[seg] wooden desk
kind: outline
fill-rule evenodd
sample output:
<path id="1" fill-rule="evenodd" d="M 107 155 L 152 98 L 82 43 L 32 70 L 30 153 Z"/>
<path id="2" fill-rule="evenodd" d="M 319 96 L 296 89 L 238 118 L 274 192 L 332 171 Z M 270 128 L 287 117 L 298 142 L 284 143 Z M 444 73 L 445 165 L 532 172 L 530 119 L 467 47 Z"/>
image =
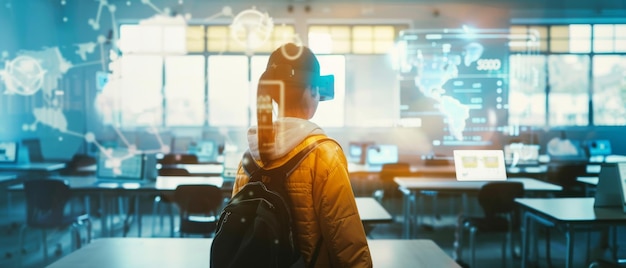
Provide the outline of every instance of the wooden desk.
<path id="1" fill-rule="evenodd" d="M 621 207 L 609 208 L 593 208 L 594 198 L 519 198 L 514 201 L 518 203 L 524 212 L 522 226 L 523 237 L 522 246 L 522 262 L 521 267 L 527 267 L 531 232 L 529 230 L 532 223 L 538 223 L 550 227 L 560 226 L 565 230 L 566 246 L 566 267 L 573 267 L 574 235 L 577 229 L 601 226 L 607 226 L 626 225 L 626 216 Z"/>
<path id="2" fill-rule="evenodd" d="M 476 193 L 489 181 L 458 181 L 454 178 L 422 177 L 397 177 L 393 180 L 399 185 L 399 189 L 403 194 L 404 227 L 403 228 L 404 237 L 408 239 L 411 235 L 411 220 L 412 202 L 417 192 L 426 190 L 429 191 L 436 191 L 455 192 L 463 195 L 464 200 L 467 193 Z M 528 192 L 555 192 L 563 190 L 561 186 L 556 185 L 531 178 L 509 178 L 507 181 L 521 182 L 524 186 L 524 190 Z M 464 204 L 469 203 L 465 201 Z"/>
<path id="3" fill-rule="evenodd" d="M 212 239 L 204 238 L 105 238 L 98 239 L 78 250 L 67 255 L 47 267 L 52 268 L 80 267 L 87 266 L 94 268 L 105 268 L 114 267 L 118 268 L 157 267 L 208 267 L 210 263 L 210 251 Z M 368 240 L 374 267 L 460 267 L 439 247 L 432 240 Z"/>

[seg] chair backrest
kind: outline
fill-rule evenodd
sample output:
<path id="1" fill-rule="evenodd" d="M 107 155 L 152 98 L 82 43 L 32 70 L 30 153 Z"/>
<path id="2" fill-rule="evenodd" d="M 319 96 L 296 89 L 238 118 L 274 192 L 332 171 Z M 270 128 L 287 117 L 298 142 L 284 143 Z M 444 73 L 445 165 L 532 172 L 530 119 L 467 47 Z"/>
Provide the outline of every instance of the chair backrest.
<path id="1" fill-rule="evenodd" d="M 181 214 L 185 215 L 196 214 L 202 214 L 206 215 L 215 214 L 222 204 L 223 200 L 221 189 L 213 185 L 204 185 L 191 184 L 187 185 L 179 185 L 174 192 L 174 199 L 180 210 Z"/>
<path id="2" fill-rule="evenodd" d="M 165 154 L 162 159 L 158 159 L 158 163 L 165 165 L 178 164 L 195 164 L 199 163 L 198 158 L 196 155 L 192 154 Z"/>
<path id="3" fill-rule="evenodd" d="M 56 223 L 61 223 L 63 219 L 66 204 L 71 196 L 71 191 L 68 185 L 63 180 L 53 179 L 33 179 L 24 182 L 24 187 L 27 210 L 27 225 L 34 226 L 44 224 L 49 225 L 53 225 Z"/>
<path id="4" fill-rule="evenodd" d="M 512 212 L 516 206 L 515 205 L 514 198 L 523 197 L 524 193 L 524 188 L 522 182 L 504 181 L 501 182 L 490 182 L 482 186 L 478 195 L 478 201 L 484 212 L 486 217 L 494 216 L 497 214 Z"/>
<path id="5" fill-rule="evenodd" d="M 187 169 L 181 168 L 173 168 L 165 167 L 158 170 L 158 175 L 161 176 L 189 176 L 191 175 Z"/>
<path id="6" fill-rule="evenodd" d="M 399 176 L 407 176 L 411 174 L 410 167 L 410 163 L 399 162 L 397 163 L 389 163 L 383 164 L 381 170 L 380 175 L 379 175 L 382 181 L 393 181 L 394 177 Z"/>

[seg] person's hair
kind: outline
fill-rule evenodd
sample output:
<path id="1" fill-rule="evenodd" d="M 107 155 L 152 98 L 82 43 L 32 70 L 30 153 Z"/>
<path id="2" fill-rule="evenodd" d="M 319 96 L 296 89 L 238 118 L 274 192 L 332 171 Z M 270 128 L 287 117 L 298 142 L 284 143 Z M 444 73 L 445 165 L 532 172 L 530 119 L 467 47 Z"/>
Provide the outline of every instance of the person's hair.
<path id="1" fill-rule="evenodd" d="M 273 125 L 273 101 L 275 101 L 282 110 L 298 109 L 303 106 L 302 99 L 302 95 L 311 82 L 320 75 L 320 70 L 319 63 L 316 57 L 308 47 L 302 46 L 298 46 L 292 43 L 287 43 L 278 48 L 271 54 L 265 71 L 260 77 L 257 92 L 257 130 L 259 150 L 260 156 L 263 161 L 267 160 L 268 155 L 275 146 L 275 137 Z"/>

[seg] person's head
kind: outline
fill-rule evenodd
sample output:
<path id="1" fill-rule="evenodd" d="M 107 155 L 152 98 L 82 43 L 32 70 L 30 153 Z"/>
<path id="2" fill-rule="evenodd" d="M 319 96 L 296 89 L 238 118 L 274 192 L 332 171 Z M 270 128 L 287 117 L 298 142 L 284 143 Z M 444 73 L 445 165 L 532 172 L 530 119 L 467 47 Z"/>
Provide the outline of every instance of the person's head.
<path id="1" fill-rule="evenodd" d="M 269 95 L 277 104 L 279 108 L 279 117 L 295 117 L 305 119 L 309 119 L 313 117 L 317 109 L 318 104 L 320 100 L 319 88 L 316 84 L 320 76 L 320 65 L 314 53 L 307 46 L 298 46 L 292 43 L 288 43 L 278 48 L 271 54 L 265 71 L 260 78 L 258 90 L 258 96 Z"/>
<path id="2" fill-rule="evenodd" d="M 288 43 L 278 48 L 271 54 L 265 71 L 260 78 L 257 93 L 257 119 L 258 127 L 257 131 L 260 157 L 264 162 L 275 145 L 275 135 L 273 123 L 273 100 L 278 104 L 278 117 L 293 117 L 309 120 L 315 115 L 320 98 L 319 87 L 332 88 L 324 83 L 334 80 L 324 80 L 320 75 L 320 66 L 316 57 L 310 49 L 304 46 L 298 46 L 292 43 Z M 332 94 L 325 94 L 330 95 L 327 99 L 332 99 Z"/>

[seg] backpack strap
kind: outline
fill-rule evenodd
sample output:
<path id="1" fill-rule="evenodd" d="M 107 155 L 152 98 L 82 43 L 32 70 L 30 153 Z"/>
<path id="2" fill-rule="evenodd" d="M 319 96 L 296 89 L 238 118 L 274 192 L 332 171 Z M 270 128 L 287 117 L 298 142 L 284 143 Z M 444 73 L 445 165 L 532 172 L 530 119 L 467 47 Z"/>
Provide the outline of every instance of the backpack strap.
<path id="1" fill-rule="evenodd" d="M 251 182 L 256 181 L 261 181 L 262 176 L 267 176 L 273 178 L 281 178 L 284 180 L 289 176 L 298 165 L 302 162 L 304 158 L 322 143 L 326 141 L 332 141 L 336 143 L 337 142 L 329 138 L 324 138 L 317 140 L 307 146 L 307 147 L 300 151 L 283 165 L 269 170 L 261 168 L 256 162 L 252 156 L 249 150 L 246 151 L 243 157 L 242 165 L 245 172 L 249 177 Z"/>
<path id="2" fill-rule="evenodd" d="M 281 166 L 268 170 L 259 167 L 255 160 L 253 158 L 249 150 L 246 151 L 243 157 L 242 163 L 244 171 L 249 177 L 251 182 L 256 181 L 261 181 L 263 176 L 268 176 L 272 178 L 280 178 L 284 181 L 303 160 L 304 158 L 322 143 L 326 141 L 331 141 L 338 144 L 335 140 L 328 138 L 321 138 L 308 145 L 307 147 L 299 152 L 293 157 Z M 310 262 L 306 267 L 314 267 L 324 238 L 321 235 L 317 242 Z M 279 190 L 284 190 L 284 186 L 283 188 Z"/>

